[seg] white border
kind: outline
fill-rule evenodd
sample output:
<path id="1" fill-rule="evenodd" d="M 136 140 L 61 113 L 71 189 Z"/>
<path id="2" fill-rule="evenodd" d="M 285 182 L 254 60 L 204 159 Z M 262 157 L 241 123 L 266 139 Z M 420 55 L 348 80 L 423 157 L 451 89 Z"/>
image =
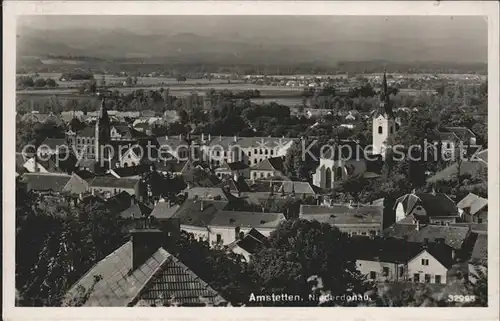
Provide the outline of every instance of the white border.
<path id="1" fill-rule="evenodd" d="M 3 99 L 3 153 L 4 157 L 3 186 L 3 254 L 3 318 L 8 319 L 35 319 L 46 320 L 69 319 L 116 319 L 120 320 L 145 319 L 215 319 L 233 319 L 264 320 L 271 319 L 296 320 L 341 319 L 365 320 L 367 314 L 371 320 L 415 320 L 420 319 L 431 320 L 438 319 L 461 320 L 499 320 L 498 266 L 499 258 L 498 219 L 499 165 L 498 148 L 495 144 L 499 136 L 499 73 L 499 36 L 498 3 L 494 1 L 420 1 L 395 1 L 323 2 L 315 1 L 285 2 L 273 1 L 267 2 L 247 1 L 243 2 L 213 1 L 190 2 L 104 1 L 59 2 L 53 1 L 4 1 L 3 6 L 3 44 L 4 48 Z M 45 15 L 103 15 L 107 14 L 120 15 L 384 15 L 479 15 L 487 18 L 489 34 L 488 60 L 489 98 L 489 196 L 489 284 L 490 306 L 486 308 L 315 308 L 250 308 L 243 311 L 237 308 L 177 308 L 92 308 L 14 308 L 14 242 L 15 238 L 14 173 L 14 160 L 15 114 L 15 17 L 22 14 Z"/>

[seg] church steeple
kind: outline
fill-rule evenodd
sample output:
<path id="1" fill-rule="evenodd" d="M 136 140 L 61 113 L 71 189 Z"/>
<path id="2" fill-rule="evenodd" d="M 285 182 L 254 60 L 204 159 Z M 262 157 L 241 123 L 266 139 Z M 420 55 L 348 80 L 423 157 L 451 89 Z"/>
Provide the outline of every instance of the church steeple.
<path id="1" fill-rule="evenodd" d="M 103 160 L 107 160 L 108 153 L 101 147 L 104 145 L 109 144 L 110 140 L 110 120 L 105 104 L 105 97 L 102 97 L 101 104 L 96 122 L 95 129 L 95 158 L 98 163 L 102 162 Z"/>
<path id="2" fill-rule="evenodd" d="M 382 90 L 380 96 L 380 102 L 381 100 L 380 106 L 384 113 L 387 117 L 393 117 L 393 113 L 389 98 L 390 94 L 388 90 L 387 79 L 386 74 L 386 70 L 384 67 L 384 71 L 382 83 Z"/>

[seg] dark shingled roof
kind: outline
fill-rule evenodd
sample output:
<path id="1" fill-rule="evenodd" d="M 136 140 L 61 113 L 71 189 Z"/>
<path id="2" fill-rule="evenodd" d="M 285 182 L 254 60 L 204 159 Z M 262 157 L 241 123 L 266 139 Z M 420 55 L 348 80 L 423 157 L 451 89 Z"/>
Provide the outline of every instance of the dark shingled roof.
<path id="1" fill-rule="evenodd" d="M 150 214 L 152 216 L 153 216 L 158 219 L 168 219 L 172 217 L 179 210 L 180 206 L 181 205 L 174 204 L 170 204 L 168 200 L 163 200 L 159 202 L 155 205 L 155 206 Z"/>
<path id="2" fill-rule="evenodd" d="M 384 230 L 383 235 L 387 237 L 391 237 L 403 239 L 406 237 L 409 242 L 418 242 L 423 243 L 427 239 L 431 242 L 441 238 L 444 240 L 447 245 L 455 249 L 461 249 L 469 234 L 469 227 L 455 226 L 427 225 L 420 226 L 419 230 L 416 229 L 416 225 L 405 225 L 396 223 Z"/>
<path id="3" fill-rule="evenodd" d="M 27 184 L 28 190 L 45 191 L 62 192 L 64 188 L 71 178 L 71 175 L 55 173 L 24 173 L 23 178 Z"/>
<path id="4" fill-rule="evenodd" d="M 268 158 L 255 165 L 250 168 L 251 170 L 270 171 L 279 171 L 279 172 L 283 171 L 283 161 L 284 161 L 282 157 L 275 157 L 271 158 Z"/>
<path id="5" fill-rule="evenodd" d="M 91 181 L 90 186 L 93 187 L 103 187 L 114 188 L 112 187 L 121 188 L 134 188 L 139 181 L 139 179 L 131 178 L 118 178 L 107 176 L 97 176 Z"/>
<path id="6" fill-rule="evenodd" d="M 141 165 L 127 167 L 117 168 L 113 169 L 112 171 L 121 178 L 125 177 L 136 176 L 140 175 L 149 171 L 150 167 L 150 165 L 146 164 L 139 164 Z"/>
<path id="7" fill-rule="evenodd" d="M 227 205 L 227 201 L 212 201 L 202 200 L 188 199 L 181 205 L 177 211 L 172 217 L 180 219 L 180 224 L 187 225 L 197 226 L 202 227 L 207 227 L 214 217 L 216 213 L 222 209 Z"/>
<path id="8" fill-rule="evenodd" d="M 351 207 L 344 205 L 322 206 L 324 205 L 301 205 L 299 217 L 302 219 L 311 220 L 316 220 L 323 223 L 327 223 L 332 225 L 355 224 L 382 224 L 383 216 L 383 207 L 377 206 L 369 206 Z"/>
<path id="9" fill-rule="evenodd" d="M 458 216 L 458 210 L 455 204 L 449 197 L 442 193 L 433 194 L 431 193 L 414 193 L 408 194 L 402 196 L 396 200 L 396 205 L 400 203 L 402 204 L 406 214 L 407 215 L 411 214 L 417 206 L 422 206 L 425 210 L 428 217 L 456 216 Z"/>
<path id="10" fill-rule="evenodd" d="M 247 252 L 251 254 L 255 253 L 257 249 L 265 244 L 267 240 L 267 238 L 255 229 L 253 228 L 247 233 L 246 233 L 242 239 L 236 240 L 226 246 L 230 250 L 231 250 L 238 246 Z"/>
<path id="11" fill-rule="evenodd" d="M 473 177 L 477 175 L 482 170 L 488 170 L 487 155 L 487 149 L 478 153 L 475 158 L 478 159 L 466 160 L 462 161 L 460 168 L 461 175 L 469 174 Z M 432 176 L 427 179 L 428 182 L 436 182 L 442 180 L 451 180 L 458 172 L 458 163 L 454 163 Z"/>
<path id="12" fill-rule="evenodd" d="M 196 199 L 225 201 L 229 200 L 228 199 L 227 195 L 222 188 L 218 187 L 194 187 L 188 190 L 187 191 L 189 200 L 190 199 Z"/>
<path id="13" fill-rule="evenodd" d="M 483 263 L 487 261 L 488 257 L 488 239 L 487 234 L 482 233 L 477 235 L 477 238 L 474 244 L 471 256 L 471 261 L 476 262 L 481 262 Z"/>
<path id="14" fill-rule="evenodd" d="M 119 214 L 123 218 L 131 218 L 135 219 L 147 217 L 149 216 L 152 210 L 152 209 L 147 206 L 143 203 L 141 202 L 137 202 L 126 209 Z"/>
<path id="15" fill-rule="evenodd" d="M 276 228 L 285 218 L 282 213 L 272 213 L 250 212 L 228 211 L 219 211 L 215 213 L 213 218 L 208 225 L 213 226 L 226 226 L 258 228 Z"/>
<path id="16" fill-rule="evenodd" d="M 214 305 L 227 303 L 221 296 L 180 261 L 161 247 L 143 264 L 134 271 L 132 261 L 132 242 L 129 241 L 99 262 L 78 281 L 67 293 L 64 300 L 64 305 L 68 305 L 72 299 L 79 296 L 78 290 L 80 286 L 90 291 L 89 296 L 83 306 L 92 307 L 123 307 L 139 305 L 156 306 L 162 306 L 172 297 L 179 305 L 202 305 L 207 301 Z M 96 276 L 100 276 L 100 280 L 92 287 Z"/>
<path id="17" fill-rule="evenodd" d="M 400 239 L 387 239 L 379 238 L 371 239 L 364 237 L 352 237 L 351 241 L 354 257 L 357 259 L 381 262 L 406 263 L 425 250 L 434 257 L 446 267 L 449 268 L 454 264 L 451 248 L 445 244 L 441 244 L 433 242 L 425 244 L 417 242 L 411 242 Z"/>
<path id="18" fill-rule="evenodd" d="M 42 143 L 42 145 L 46 145 L 51 149 L 53 150 L 62 149 L 62 151 L 67 151 L 70 149 L 68 144 L 64 138 L 51 138 L 47 137 Z"/>

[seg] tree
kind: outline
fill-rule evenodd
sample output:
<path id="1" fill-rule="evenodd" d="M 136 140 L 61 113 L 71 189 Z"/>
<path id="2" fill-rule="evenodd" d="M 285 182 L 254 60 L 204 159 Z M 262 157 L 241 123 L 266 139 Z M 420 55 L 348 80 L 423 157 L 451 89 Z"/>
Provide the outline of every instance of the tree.
<path id="1" fill-rule="evenodd" d="M 58 85 L 55 80 L 51 78 L 47 78 L 46 81 L 46 86 L 47 86 L 51 88 L 57 87 Z"/>
<path id="2" fill-rule="evenodd" d="M 47 84 L 46 80 L 42 78 L 37 78 L 34 82 L 34 86 L 37 87 L 45 87 Z"/>
<path id="3" fill-rule="evenodd" d="M 332 296 L 349 293 L 358 293 L 362 294 L 369 290 L 372 286 L 366 282 L 364 277 L 360 275 L 355 266 L 355 259 L 351 254 L 349 237 L 336 228 L 324 223 L 320 223 L 316 221 L 294 220 L 284 222 L 269 236 L 269 245 L 261 249 L 251 258 L 250 267 L 258 276 L 261 293 L 283 293 L 300 295 L 305 300 L 300 302 L 285 302 L 263 303 L 261 304 L 282 305 L 317 305 L 317 300 L 308 300 L 311 289 L 308 283 L 308 278 L 315 275 L 322 279 L 325 290 L 331 291 Z"/>

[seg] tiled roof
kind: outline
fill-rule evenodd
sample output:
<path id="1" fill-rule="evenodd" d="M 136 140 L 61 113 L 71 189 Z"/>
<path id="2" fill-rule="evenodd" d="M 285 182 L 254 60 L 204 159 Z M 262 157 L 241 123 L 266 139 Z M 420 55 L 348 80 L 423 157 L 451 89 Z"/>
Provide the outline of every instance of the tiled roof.
<path id="1" fill-rule="evenodd" d="M 447 245 L 455 249 L 461 249 L 469 234 L 469 228 L 460 226 L 421 225 L 420 226 L 418 231 L 415 225 L 405 225 L 396 223 L 384 230 L 382 235 L 389 237 L 400 238 L 402 239 L 406 237 L 409 242 L 419 242 L 423 243 L 427 238 L 431 242 L 435 242 L 436 239 L 443 238 Z"/>
<path id="2" fill-rule="evenodd" d="M 158 219 L 168 219 L 172 217 L 179 209 L 181 205 L 174 204 L 170 204 L 168 200 L 163 200 L 159 202 L 155 205 L 155 206 L 150 214 L 152 216 L 153 216 Z"/>
<path id="3" fill-rule="evenodd" d="M 481 158 L 484 154 L 479 153 L 477 157 L 481 159 L 478 160 L 465 160 L 461 162 L 460 171 L 461 175 L 469 174 L 473 177 L 477 175 L 481 170 L 488 168 L 487 162 L 484 162 Z M 432 176 L 427 179 L 428 182 L 436 182 L 442 180 L 450 180 L 457 175 L 458 171 L 458 163 L 454 163 Z"/>
<path id="4" fill-rule="evenodd" d="M 233 178 L 229 177 L 227 178 L 222 180 L 222 182 L 216 186 L 220 188 L 225 189 L 232 193 L 237 192 L 246 192 L 250 191 L 250 188 L 244 179 L 239 179 L 236 182 Z"/>
<path id="5" fill-rule="evenodd" d="M 112 170 L 115 174 L 121 178 L 140 175 L 149 171 L 150 167 L 150 165 L 146 164 L 139 164 L 141 165 L 126 167 L 116 168 Z"/>
<path id="6" fill-rule="evenodd" d="M 82 137 L 95 137 L 95 126 L 89 126 L 91 125 L 84 127 L 83 129 L 77 132 L 77 136 Z"/>
<path id="7" fill-rule="evenodd" d="M 311 184 L 307 182 L 295 181 L 285 181 L 282 183 L 282 187 L 280 187 L 280 189 L 282 188 L 285 193 L 289 193 L 304 194 L 315 195 L 316 193 L 315 189 L 313 188 Z"/>
<path id="8" fill-rule="evenodd" d="M 469 139 L 468 138 L 472 137 L 476 137 L 476 135 L 469 129 L 465 127 L 446 127 L 445 130 L 446 130 L 453 133 L 458 136 L 461 140 L 465 141 Z"/>
<path id="9" fill-rule="evenodd" d="M 441 141 L 459 141 L 459 138 L 455 133 L 451 132 L 439 132 L 439 137 Z"/>
<path id="10" fill-rule="evenodd" d="M 364 159 L 364 150 L 362 146 L 357 142 L 350 140 L 341 140 L 340 142 L 328 145 L 332 148 L 327 148 L 325 147 L 322 154 L 318 155 L 321 158 L 331 160 L 337 160 L 341 159 L 345 160 L 356 159 Z"/>
<path id="11" fill-rule="evenodd" d="M 487 234 L 478 234 L 475 242 L 473 248 L 471 256 L 471 261 L 478 261 L 483 262 L 487 261 L 488 257 L 488 239 Z"/>
<path id="12" fill-rule="evenodd" d="M 220 184 L 220 180 L 216 176 L 206 172 L 204 170 L 197 168 L 192 168 L 182 172 L 182 176 L 185 182 L 191 184 L 192 186 L 203 187 L 213 187 Z"/>
<path id="13" fill-rule="evenodd" d="M 186 170 L 188 166 L 187 167 L 188 161 L 181 161 L 173 159 L 172 160 L 158 161 L 154 163 L 156 170 L 173 173 L 181 173 Z"/>
<path id="14" fill-rule="evenodd" d="M 107 199 L 106 203 L 109 208 L 114 211 L 119 212 L 125 211 L 126 209 L 130 208 L 133 202 L 132 201 L 132 196 L 128 193 L 123 191 Z"/>
<path id="15" fill-rule="evenodd" d="M 139 302 L 146 303 L 150 306 L 162 306 L 171 298 L 182 305 L 201 305 L 204 298 L 212 304 L 217 304 L 226 302 L 219 294 L 197 276 L 187 267 L 176 258 L 161 247 L 143 264 L 134 271 L 132 263 L 132 242 L 131 240 L 99 262 L 69 290 L 64 300 L 66 304 L 70 303 L 72 298 L 78 298 L 80 285 L 90 292 L 88 298 L 82 306 L 93 307 L 121 307 L 134 306 Z M 99 281 L 95 284 L 95 276 Z"/>
<path id="16" fill-rule="evenodd" d="M 379 206 L 369 206 L 351 207 L 343 205 L 334 205 L 330 206 L 316 205 L 300 205 L 300 213 L 299 217 L 302 219 L 311 220 L 315 220 L 333 225 L 356 224 L 382 224 L 383 214 L 383 208 Z"/>
<path id="17" fill-rule="evenodd" d="M 187 225 L 197 226 L 202 227 L 207 227 L 212 220 L 216 213 L 221 210 L 227 205 L 227 201 L 214 201 L 200 200 L 188 199 L 183 203 L 172 217 L 180 219 L 180 224 Z"/>
<path id="18" fill-rule="evenodd" d="M 251 170 L 270 171 L 277 171 L 281 172 L 283 169 L 283 158 L 279 157 L 274 157 L 272 158 L 267 158 L 255 165 L 250 168 Z"/>
<path id="19" fill-rule="evenodd" d="M 440 244 L 433 242 L 426 244 L 416 242 L 406 241 L 402 239 L 387 239 L 379 238 L 371 239 L 363 237 L 353 237 L 351 239 L 353 254 L 356 259 L 381 262 L 402 263 L 406 263 L 418 255 L 425 250 L 448 268 L 453 265 L 452 252 L 451 248 L 444 244 Z"/>
<path id="20" fill-rule="evenodd" d="M 187 191 L 188 195 L 188 199 L 211 200 L 227 201 L 228 199 L 227 195 L 226 194 L 222 188 L 216 187 L 194 187 L 188 190 Z"/>
<path id="21" fill-rule="evenodd" d="M 149 216 L 152 211 L 152 209 L 147 206 L 143 203 L 141 202 L 137 202 L 126 209 L 120 213 L 120 216 L 124 218 L 135 218 L 133 219 L 143 218 Z"/>
<path id="22" fill-rule="evenodd" d="M 242 162 L 232 162 L 230 163 L 226 163 L 227 167 L 231 170 L 235 171 L 242 170 L 249 168 L 250 167 L 246 164 Z"/>
<path id="23" fill-rule="evenodd" d="M 458 210 L 456 206 L 452 200 L 443 193 L 431 194 L 433 193 L 410 193 L 402 196 L 396 200 L 396 205 L 400 203 L 402 204 L 406 214 L 407 215 L 411 214 L 417 206 L 422 206 L 425 210 L 428 217 L 456 216 L 458 216 Z"/>
<path id="24" fill-rule="evenodd" d="M 478 153 L 477 154 L 476 156 L 480 159 L 486 163 L 488 162 L 488 150 L 486 150 L 488 149 L 484 150 Z"/>
<path id="25" fill-rule="evenodd" d="M 253 228 L 247 233 L 246 233 L 242 239 L 236 240 L 231 243 L 227 245 L 227 248 L 231 250 L 237 246 L 249 253 L 252 254 L 260 247 L 265 244 L 267 238 L 255 229 Z"/>
<path id="26" fill-rule="evenodd" d="M 277 228 L 280 223 L 285 220 L 284 214 L 278 213 L 272 213 L 250 212 L 228 211 L 223 211 L 223 210 L 215 213 L 213 218 L 208 225 L 213 226 L 229 226 L 234 227 L 265 228 Z"/>
<path id="27" fill-rule="evenodd" d="M 52 173 L 25 173 L 22 179 L 26 181 L 28 190 L 43 191 L 47 191 L 62 192 L 64 188 L 68 182 L 71 178 L 71 176 L 66 174 Z"/>
<path id="28" fill-rule="evenodd" d="M 112 187 L 119 188 L 130 188 L 128 189 L 134 188 L 139 181 L 139 179 L 131 178 L 118 178 L 106 176 L 97 176 L 91 181 L 90 186 L 93 187 L 103 187 L 114 188 Z"/>
<path id="29" fill-rule="evenodd" d="M 488 203 L 488 200 L 472 193 L 470 193 L 465 197 L 458 203 L 457 202 L 457 207 L 463 210 L 465 209 L 469 209 L 471 215 L 472 214 L 473 215 L 477 213 L 486 207 Z"/>

